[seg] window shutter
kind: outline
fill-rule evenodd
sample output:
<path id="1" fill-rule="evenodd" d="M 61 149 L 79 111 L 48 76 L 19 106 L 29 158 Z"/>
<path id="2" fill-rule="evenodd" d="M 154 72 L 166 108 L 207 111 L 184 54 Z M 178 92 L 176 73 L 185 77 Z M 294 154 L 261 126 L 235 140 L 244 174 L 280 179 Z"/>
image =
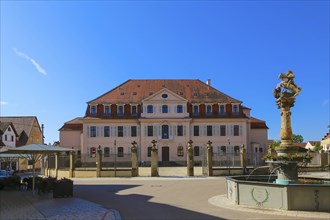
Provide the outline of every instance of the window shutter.
<path id="1" fill-rule="evenodd" d="M 104 137 L 104 126 L 101 126 L 100 129 L 100 136 L 103 137 Z"/>
<path id="2" fill-rule="evenodd" d="M 174 128 L 174 136 L 177 136 L 178 125 L 174 126 L 175 130 Z"/>
<path id="3" fill-rule="evenodd" d="M 183 134 L 185 137 L 186 133 L 186 127 L 187 126 L 183 125 Z"/>
<path id="4" fill-rule="evenodd" d="M 242 136 L 242 132 L 243 134 L 242 130 L 242 126 L 240 124 L 239 129 L 239 136 Z"/>
<path id="5" fill-rule="evenodd" d="M 114 129 L 114 136 L 117 137 L 117 127 L 115 125 L 113 131 Z"/>
<path id="6" fill-rule="evenodd" d="M 203 127 L 203 136 L 207 136 L 207 126 L 205 124 Z"/>
<path id="7" fill-rule="evenodd" d="M 162 106 L 159 106 L 159 112 L 162 113 Z"/>
<path id="8" fill-rule="evenodd" d="M 90 126 L 87 126 L 87 136 L 90 137 Z"/>
<path id="9" fill-rule="evenodd" d="M 147 126 L 144 126 L 144 136 L 147 136 Z"/>
<path id="10" fill-rule="evenodd" d="M 123 137 L 127 136 L 127 127 L 125 126 L 123 126 Z"/>
<path id="11" fill-rule="evenodd" d="M 153 135 L 155 138 L 157 130 L 157 126 L 153 126 Z"/>
<path id="12" fill-rule="evenodd" d="M 172 132 L 173 128 L 172 127 L 174 126 L 170 125 L 169 126 L 169 136 L 173 137 L 171 136 L 173 136 L 173 130 Z"/>
<path id="13" fill-rule="evenodd" d="M 168 105 L 168 113 L 172 112 L 171 111 L 171 105 Z"/>
<path id="14" fill-rule="evenodd" d="M 183 113 L 186 113 L 186 108 L 183 104 Z"/>
<path id="15" fill-rule="evenodd" d="M 97 136 L 101 136 L 101 130 L 102 130 L 100 126 L 95 127 L 97 128 Z"/>

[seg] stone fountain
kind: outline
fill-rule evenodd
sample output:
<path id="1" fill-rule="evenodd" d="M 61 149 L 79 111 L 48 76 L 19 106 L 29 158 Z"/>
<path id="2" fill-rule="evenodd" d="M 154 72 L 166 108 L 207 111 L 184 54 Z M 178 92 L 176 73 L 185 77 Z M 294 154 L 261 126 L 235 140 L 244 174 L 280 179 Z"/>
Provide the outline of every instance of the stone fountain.
<path id="1" fill-rule="evenodd" d="M 295 75 L 291 70 L 286 73 L 279 75 L 280 82 L 273 91 L 277 106 L 281 111 L 281 126 L 280 133 L 281 145 L 275 148 L 276 155 L 268 154 L 267 162 L 272 169 L 271 175 L 276 170 L 278 175 L 258 176 L 237 176 L 227 177 L 227 198 L 231 201 L 238 205 L 244 205 L 253 206 L 259 208 L 273 208 L 287 210 L 314 211 L 321 211 L 330 212 L 330 179 L 314 179 L 322 184 L 312 183 L 303 183 L 299 182 L 298 173 L 298 164 L 306 161 L 310 157 L 298 153 L 298 148 L 292 142 L 291 114 L 290 109 L 294 106 L 295 100 L 301 91 L 301 88 L 297 86 L 294 82 Z"/>

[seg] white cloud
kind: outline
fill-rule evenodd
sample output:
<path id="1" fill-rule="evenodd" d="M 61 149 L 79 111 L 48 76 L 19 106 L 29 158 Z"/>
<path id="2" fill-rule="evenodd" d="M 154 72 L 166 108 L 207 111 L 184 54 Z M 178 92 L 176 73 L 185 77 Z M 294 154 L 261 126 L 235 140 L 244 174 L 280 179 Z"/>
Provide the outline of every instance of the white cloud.
<path id="1" fill-rule="evenodd" d="M 0 105 L 7 105 L 8 103 L 9 102 L 1 101 L 0 100 Z"/>
<path id="2" fill-rule="evenodd" d="M 38 72 L 44 75 L 48 74 L 46 73 L 45 69 L 44 69 L 32 58 L 31 58 L 27 55 L 22 52 L 19 51 L 15 48 L 13 48 L 14 52 L 19 56 L 20 56 L 29 61 L 34 65 Z"/>
<path id="3" fill-rule="evenodd" d="M 322 106 L 325 106 L 329 104 L 329 99 L 325 99 L 322 104 Z"/>

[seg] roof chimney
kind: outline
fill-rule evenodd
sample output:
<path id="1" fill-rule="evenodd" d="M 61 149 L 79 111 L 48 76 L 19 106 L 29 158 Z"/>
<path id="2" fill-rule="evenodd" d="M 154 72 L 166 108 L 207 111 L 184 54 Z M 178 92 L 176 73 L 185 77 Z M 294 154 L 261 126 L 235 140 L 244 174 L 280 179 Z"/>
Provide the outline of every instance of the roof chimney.
<path id="1" fill-rule="evenodd" d="M 211 86 L 211 79 L 208 79 L 206 82 L 207 85 L 210 86 Z"/>

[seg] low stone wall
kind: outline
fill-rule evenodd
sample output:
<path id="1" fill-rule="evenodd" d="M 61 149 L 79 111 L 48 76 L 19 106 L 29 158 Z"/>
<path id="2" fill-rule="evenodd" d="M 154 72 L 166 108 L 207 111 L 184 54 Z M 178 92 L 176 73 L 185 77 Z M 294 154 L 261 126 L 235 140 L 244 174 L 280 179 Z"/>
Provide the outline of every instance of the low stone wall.
<path id="1" fill-rule="evenodd" d="M 100 175 L 100 177 L 132 177 L 132 169 L 130 168 L 117 168 L 116 170 L 112 169 L 106 170 L 101 170 Z M 96 178 L 97 176 L 97 172 L 96 168 L 78 168 L 73 171 L 73 178 Z M 70 178 L 70 171 L 67 169 L 58 169 L 56 173 L 56 169 L 45 169 L 45 175 L 48 176 L 60 178 Z"/>
<path id="2" fill-rule="evenodd" d="M 236 177 L 227 177 L 227 198 L 238 205 L 244 205 L 253 206 L 259 208 L 273 208 L 287 210 L 310 211 L 319 211 L 330 212 L 329 202 L 330 204 L 330 189 L 329 184 L 296 184 L 284 185 L 271 183 L 267 183 L 269 176 L 257 176 L 259 177 L 250 176 L 251 180 L 258 177 L 260 181 L 246 181 L 247 176 L 238 176 Z M 270 182 L 274 181 L 273 177 Z"/>

